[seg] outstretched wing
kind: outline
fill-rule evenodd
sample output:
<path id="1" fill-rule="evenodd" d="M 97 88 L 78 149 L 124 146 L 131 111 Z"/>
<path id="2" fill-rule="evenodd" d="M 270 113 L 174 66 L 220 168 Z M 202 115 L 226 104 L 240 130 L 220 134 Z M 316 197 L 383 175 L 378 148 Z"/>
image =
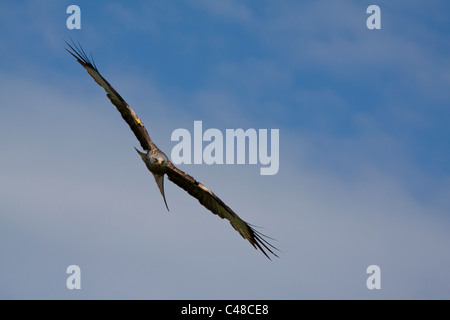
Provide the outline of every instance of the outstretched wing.
<path id="1" fill-rule="evenodd" d="M 121 114 L 123 118 L 127 123 L 139 141 L 143 149 L 149 151 L 154 148 L 156 148 L 142 122 L 131 108 L 121 96 L 117 92 L 100 74 L 93 60 L 91 62 L 82 48 L 79 44 L 77 46 L 72 40 L 72 45 L 66 42 L 66 43 L 70 49 L 65 48 L 71 55 L 75 57 L 80 64 L 84 67 L 91 76 L 106 92 L 107 96 Z"/>
<path id="2" fill-rule="evenodd" d="M 227 219 L 233 227 L 243 238 L 248 240 L 256 249 L 260 249 L 265 256 L 270 259 L 269 256 L 265 250 L 278 257 L 272 250 L 279 250 L 269 243 L 265 238 L 270 238 L 252 228 L 249 224 L 244 221 L 230 208 L 210 190 L 192 177 L 176 167 L 171 163 L 169 162 L 167 166 L 167 173 L 168 179 L 186 191 L 195 198 L 205 207 L 213 213 L 217 215 L 221 218 Z"/>
<path id="3" fill-rule="evenodd" d="M 167 166 L 167 174 L 169 179 L 198 200 L 206 208 L 223 219 L 224 218 L 228 220 L 235 230 L 239 232 L 243 238 L 248 240 L 256 249 L 260 249 L 265 256 L 271 259 L 265 250 L 278 257 L 272 250 L 278 250 L 266 240 L 268 237 L 257 231 L 244 221 L 220 199 L 211 191 L 192 177 L 177 168 L 170 161 Z M 66 49 L 87 71 L 91 76 L 106 92 L 107 96 L 121 114 L 139 141 L 143 149 L 149 151 L 153 149 L 158 149 L 152 141 L 142 122 L 131 108 L 125 101 L 105 79 L 100 74 L 93 60 L 91 62 L 82 48 L 78 43 L 78 47 L 72 40 L 72 45 L 66 42 L 70 49 Z"/>

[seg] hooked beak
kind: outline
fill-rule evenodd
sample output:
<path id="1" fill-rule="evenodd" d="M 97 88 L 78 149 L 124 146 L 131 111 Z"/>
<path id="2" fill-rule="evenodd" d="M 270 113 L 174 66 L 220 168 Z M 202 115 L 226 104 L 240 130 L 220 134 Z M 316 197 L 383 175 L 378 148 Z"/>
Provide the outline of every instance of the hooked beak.
<path id="1" fill-rule="evenodd" d="M 163 162 L 161 160 L 157 160 L 155 163 L 155 164 L 159 165 Z"/>

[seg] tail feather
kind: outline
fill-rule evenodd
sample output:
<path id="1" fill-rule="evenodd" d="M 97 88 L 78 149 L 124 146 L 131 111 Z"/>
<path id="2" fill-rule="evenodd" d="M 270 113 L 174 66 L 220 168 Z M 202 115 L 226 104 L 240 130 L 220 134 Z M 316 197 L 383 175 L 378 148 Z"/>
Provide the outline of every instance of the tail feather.
<path id="1" fill-rule="evenodd" d="M 165 197 L 164 188 L 164 175 L 153 174 L 154 177 L 158 187 L 160 191 L 162 196 L 163 196 L 164 202 L 168 211 L 170 211 L 168 207 L 167 202 Z"/>

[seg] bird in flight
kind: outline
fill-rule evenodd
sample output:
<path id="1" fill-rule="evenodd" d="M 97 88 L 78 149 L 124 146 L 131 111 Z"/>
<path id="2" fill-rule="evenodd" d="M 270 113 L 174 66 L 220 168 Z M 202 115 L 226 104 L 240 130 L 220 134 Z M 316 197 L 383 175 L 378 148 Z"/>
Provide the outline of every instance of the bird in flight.
<path id="1" fill-rule="evenodd" d="M 270 259 L 269 254 L 278 257 L 274 252 L 277 248 L 270 244 L 265 238 L 273 239 L 266 236 L 256 230 L 242 219 L 218 197 L 210 190 L 192 177 L 173 165 L 166 155 L 154 144 L 142 122 L 133 110 L 119 94 L 103 77 L 99 72 L 91 55 L 92 61 L 91 62 L 80 44 L 76 44 L 72 40 L 72 45 L 67 42 L 66 43 L 69 48 L 65 48 L 86 70 L 93 79 L 106 91 L 106 95 L 115 106 L 131 129 L 140 143 L 145 152 L 142 152 L 135 148 L 148 169 L 153 175 L 162 196 L 167 209 L 168 209 L 164 191 L 164 175 L 167 175 L 168 179 L 183 189 L 196 199 L 206 208 L 223 219 L 227 219 L 233 227 L 244 239 L 248 240 L 253 247 L 260 250 L 266 257 Z"/>

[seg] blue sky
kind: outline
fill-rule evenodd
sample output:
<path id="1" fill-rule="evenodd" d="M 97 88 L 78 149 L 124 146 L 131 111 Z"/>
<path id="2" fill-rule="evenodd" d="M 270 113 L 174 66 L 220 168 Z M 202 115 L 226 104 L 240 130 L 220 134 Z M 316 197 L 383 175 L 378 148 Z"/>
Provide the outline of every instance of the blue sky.
<path id="1" fill-rule="evenodd" d="M 76 1 L 0 1 L 0 88 L 2 100 L 0 113 L 0 298 L 87 299 L 105 298 L 170 299 L 450 299 L 450 215 L 450 115 L 449 4 L 443 1 L 288 1 L 203 1 Z M 209 187 L 245 220 L 261 227 L 263 232 L 277 239 L 276 244 L 282 251 L 279 259 L 270 262 L 237 234 L 228 223 L 211 214 L 172 182 L 166 182 L 166 197 L 172 212 L 168 213 L 152 178 L 133 149 L 139 143 L 101 89 L 64 49 L 64 41 L 72 38 L 93 54 L 98 69 L 140 116 L 155 143 L 169 155 L 176 143 L 169 140 L 175 128 L 193 129 L 194 120 L 202 120 L 204 129 L 280 129 L 280 171 L 274 176 L 260 176 L 259 165 L 179 165 L 182 169 Z M 65 269 L 72 264 L 80 265 L 82 290 L 67 290 Z M 366 289 L 366 268 L 373 264 L 381 266 L 381 290 Z M 67 7 L 73 3 L 81 7 L 81 30 L 66 29 Z M 381 7 L 381 30 L 368 30 L 366 8 L 373 3 Z"/>

